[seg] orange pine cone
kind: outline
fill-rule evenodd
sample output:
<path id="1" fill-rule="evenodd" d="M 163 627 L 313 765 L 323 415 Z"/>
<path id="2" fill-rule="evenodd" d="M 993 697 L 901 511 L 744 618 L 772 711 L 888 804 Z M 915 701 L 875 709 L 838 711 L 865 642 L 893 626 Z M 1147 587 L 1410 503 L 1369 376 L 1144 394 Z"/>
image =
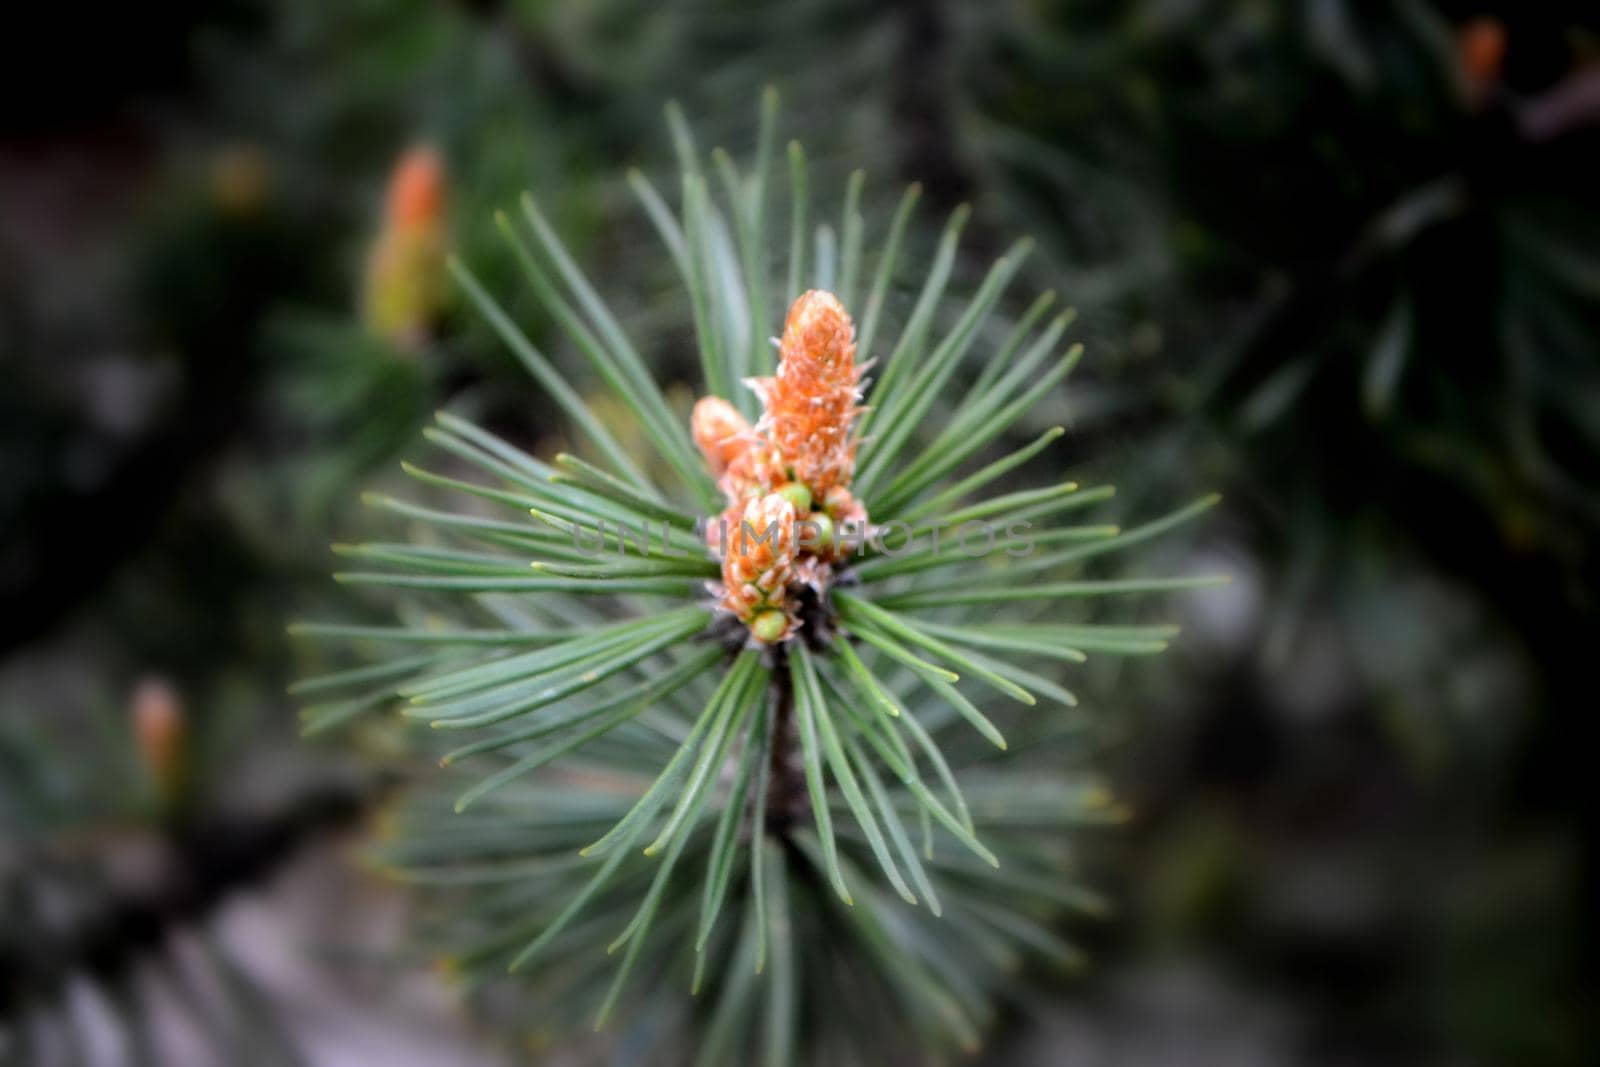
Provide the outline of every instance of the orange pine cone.
<path id="1" fill-rule="evenodd" d="M 818 498 L 835 486 L 848 482 L 854 471 L 855 443 L 851 438 L 851 425 L 858 411 L 860 373 L 854 362 L 853 324 L 840 301 L 831 293 L 815 289 L 802 294 L 790 308 L 780 346 L 781 359 L 775 377 L 754 383 L 766 403 L 766 414 L 761 423 L 797 480 L 807 485 Z"/>
<path id="2" fill-rule="evenodd" d="M 804 293 L 790 307 L 780 345 L 780 360 L 775 376 L 747 382 L 761 398 L 765 414 L 753 427 L 723 398 L 704 397 L 694 406 L 691 433 L 728 503 L 723 512 L 710 520 L 704 536 L 709 550 L 722 557 L 721 607 L 747 625 L 755 641 L 774 644 L 791 636 L 798 624 L 788 590 L 808 586 L 821 596 L 832 582 L 834 565 L 848 555 L 865 530 L 866 511 L 847 488 L 854 472 L 853 422 L 859 411 L 861 369 L 855 365 L 853 325 L 841 302 L 831 293 L 815 290 Z M 801 518 L 809 524 L 803 537 L 796 526 Z"/>
<path id="3" fill-rule="evenodd" d="M 739 524 L 729 526 L 723 553 L 723 606 L 745 623 L 755 623 L 758 617 L 776 613 L 782 617 L 782 631 L 770 631 L 767 637 L 753 627 L 758 637 L 771 641 L 787 637 L 794 623 L 787 613 L 788 586 L 792 578 L 796 554 L 794 529 L 796 514 L 793 504 L 782 495 L 774 493 L 751 499 L 741 512 Z"/>

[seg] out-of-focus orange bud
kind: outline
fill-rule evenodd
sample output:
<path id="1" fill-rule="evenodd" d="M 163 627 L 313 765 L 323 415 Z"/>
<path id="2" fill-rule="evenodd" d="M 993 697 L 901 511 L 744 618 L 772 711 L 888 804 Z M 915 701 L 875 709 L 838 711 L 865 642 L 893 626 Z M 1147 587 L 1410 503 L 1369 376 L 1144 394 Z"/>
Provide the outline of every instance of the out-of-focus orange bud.
<path id="1" fill-rule="evenodd" d="M 1461 26 L 1457 35 L 1458 58 L 1468 91 L 1474 102 L 1483 98 L 1499 84 L 1508 44 L 1506 27 L 1496 18 L 1485 15 L 1473 18 Z"/>
<path id="2" fill-rule="evenodd" d="M 369 332 L 405 349 L 418 349 L 428 340 L 447 300 L 446 261 L 447 245 L 445 210 L 446 174 L 442 157 L 430 146 L 410 148 L 397 162 L 390 179 L 384 224 L 369 253 L 362 293 L 362 316 Z"/>
<path id="3" fill-rule="evenodd" d="M 392 227 L 407 228 L 432 225 L 441 221 L 444 208 L 446 174 L 442 156 L 432 146 L 419 145 L 411 148 L 401 157 L 391 175 L 387 200 L 387 224 Z"/>
<path id="4" fill-rule="evenodd" d="M 181 792 L 186 772 L 186 733 L 185 714 L 181 698 L 175 687 L 166 679 L 152 676 L 141 680 L 134 688 L 130 710 L 134 735 L 140 760 L 164 803 L 170 802 Z"/>

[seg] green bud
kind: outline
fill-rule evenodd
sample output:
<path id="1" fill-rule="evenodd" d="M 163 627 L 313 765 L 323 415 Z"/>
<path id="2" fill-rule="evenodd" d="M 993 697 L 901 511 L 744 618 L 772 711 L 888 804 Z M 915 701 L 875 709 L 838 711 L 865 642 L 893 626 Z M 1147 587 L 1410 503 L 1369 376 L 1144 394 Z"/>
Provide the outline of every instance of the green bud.
<path id="1" fill-rule="evenodd" d="M 776 490 L 778 494 L 784 497 L 792 503 L 797 513 L 803 515 L 811 510 L 813 498 L 810 489 L 803 483 L 796 481 L 787 483 Z"/>
<path id="2" fill-rule="evenodd" d="M 774 610 L 761 613 L 750 622 L 750 629 L 756 639 L 767 644 L 774 643 L 782 637 L 787 627 L 787 620 L 783 612 Z"/>
<path id="3" fill-rule="evenodd" d="M 826 551 L 833 543 L 835 532 L 834 523 L 826 513 L 818 512 L 808 517 L 805 521 L 813 526 L 814 530 L 802 529 L 801 536 L 805 542 L 801 547 L 814 552 Z"/>

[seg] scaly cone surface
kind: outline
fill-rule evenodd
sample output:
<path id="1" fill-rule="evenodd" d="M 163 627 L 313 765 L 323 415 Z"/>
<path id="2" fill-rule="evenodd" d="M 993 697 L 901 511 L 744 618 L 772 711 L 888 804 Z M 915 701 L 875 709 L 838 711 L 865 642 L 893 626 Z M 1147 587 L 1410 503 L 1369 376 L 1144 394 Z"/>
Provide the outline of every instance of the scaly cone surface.
<path id="1" fill-rule="evenodd" d="M 707 540 L 724 561 L 720 606 L 748 625 L 755 641 L 769 644 L 789 638 L 797 627 L 789 584 L 804 583 L 821 595 L 832 582 L 834 564 L 843 558 L 840 525 L 864 531 L 867 515 L 849 491 L 857 450 L 852 427 L 860 409 L 860 368 L 855 364 L 854 326 L 842 303 L 832 293 L 815 289 L 802 294 L 790 307 L 780 345 L 780 361 L 774 376 L 748 382 L 763 402 L 763 414 L 753 427 L 723 398 L 708 395 L 695 405 L 691 432 L 728 503 L 722 514 L 709 520 Z M 769 526 L 776 519 L 785 525 L 776 547 Z"/>

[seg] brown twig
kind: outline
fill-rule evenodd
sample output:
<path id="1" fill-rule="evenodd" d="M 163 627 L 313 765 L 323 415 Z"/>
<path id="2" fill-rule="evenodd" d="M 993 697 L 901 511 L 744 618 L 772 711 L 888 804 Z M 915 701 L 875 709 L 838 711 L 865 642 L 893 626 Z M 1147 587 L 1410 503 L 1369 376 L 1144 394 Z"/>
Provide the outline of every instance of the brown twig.
<path id="1" fill-rule="evenodd" d="M 780 649 L 777 653 L 772 677 L 773 697 L 772 742 L 770 752 L 770 770 L 766 807 L 767 829 L 781 836 L 795 818 L 797 801 L 801 794 L 801 778 L 795 765 L 794 705 L 789 662 L 786 654 Z"/>

